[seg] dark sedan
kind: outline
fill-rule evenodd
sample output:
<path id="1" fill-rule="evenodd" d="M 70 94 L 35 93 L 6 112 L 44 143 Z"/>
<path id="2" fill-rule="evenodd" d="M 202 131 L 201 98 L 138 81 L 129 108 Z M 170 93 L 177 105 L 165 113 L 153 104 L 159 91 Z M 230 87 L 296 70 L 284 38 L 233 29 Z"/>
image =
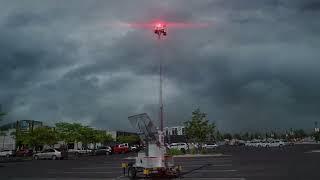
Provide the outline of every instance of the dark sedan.
<path id="1" fill-rule="evenodd" d="M 15 152 L 15 156 L 22 157 L 32 156 L 33 154 L 33 150 L 29 149 L 21 149 L 23 150 L 19 150 Z"/>
<path id="2" fill-rule="evenodd" d="M 108 155 L 112 154 L 112 148 L 108 146 L 104 146 L 100 147 L 94 151 L 94 155 Z"/>

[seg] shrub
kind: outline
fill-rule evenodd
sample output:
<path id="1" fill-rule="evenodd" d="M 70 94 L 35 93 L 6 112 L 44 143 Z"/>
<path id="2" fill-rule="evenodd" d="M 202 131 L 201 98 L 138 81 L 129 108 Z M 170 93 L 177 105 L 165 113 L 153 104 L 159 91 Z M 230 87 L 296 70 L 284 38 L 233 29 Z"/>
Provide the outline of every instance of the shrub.
<path id="1" fill-rule="evenodd" d="M 173 148 L 174 149 L 169 149 L 167 152 L 168 155 L 182 155 L 183 153 L 181 150 Z"/>
<path id="2" fill-rule="evenodd" d="M 207 154 L 209 152 L 205 149 L 201 149 L 200 154 Z"/>
<path id="3" fill-rule="evenodd" d="M 189 149 L 190 154 L 197 154 L 197 149 L 196 148 L 193 148 Z"/>

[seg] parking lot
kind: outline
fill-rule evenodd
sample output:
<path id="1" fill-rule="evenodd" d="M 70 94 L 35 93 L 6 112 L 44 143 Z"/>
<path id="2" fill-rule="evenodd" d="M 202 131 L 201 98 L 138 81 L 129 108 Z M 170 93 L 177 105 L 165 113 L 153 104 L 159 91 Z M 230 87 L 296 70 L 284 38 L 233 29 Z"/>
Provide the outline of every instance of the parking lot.
<path id="1" fill-rule="evenodd" d="M 296 145 L 292 147 L 264 149 L 241 147 L 221 147 L 216 151 L 223 154 L 222 156 L 202 157 L 183 157 L 175 158 L 175 163 L 183 166 L 182 179 L 193 179 L 232 180 L 270 180 L 279 179 L 283 180 L 287 179 L 294 180 L 320 180 L 319 168 L 320 158 L 320 153 L 312 153 L 311 150 L 320 149 L 320 145 Z M 99 156 L 90 156 L 75 158 L 71 158 L 67 160 L 32 160 L 0 162 L 0 171 L 1 179 L 128 179 L 122 175 L 121 162 L 128 162 L 127 157 L 135 156 L 135 154 L 125 154 L 123 155 Z"/>

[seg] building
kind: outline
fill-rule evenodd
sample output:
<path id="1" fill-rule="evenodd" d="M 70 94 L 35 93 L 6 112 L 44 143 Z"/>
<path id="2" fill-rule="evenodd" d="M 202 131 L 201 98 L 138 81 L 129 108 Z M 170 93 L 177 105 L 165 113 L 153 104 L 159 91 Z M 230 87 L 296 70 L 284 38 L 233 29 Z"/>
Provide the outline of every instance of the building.
<path id="1" fill-rule="evenodd" d="M 166 136 L 171 135 L 185 135 L 185 127 L 183 126 L 176 126 L 172 127 L 165 127 L 165 134 Z"/>
<path id="2" fill-rule="evenodd" d="M 133 132 L 119 131 L 107 131 L 107 134 L 110 134 L 114 140 L 117 140 L 117 137 L 122 136 L 139 135 L 138 134 Z"/>
<path id="3" fill-rule="evenodd" d="M 10 123 L 0 126 L 0 129 L 3 133 L 4 134 L 0 136 L 0 149 L 7 149 L 12 150 L 16 149 L 16 143 L 15 136 L 15 132 L 19 131 L 20 132 L 24 133 L 29 132 L 38 127 L 42 127 L 43 125 L 43 123 L 39 121 L 29 120 L 21 120 L 14 122 Z"/>
<path id="4" fill-rule="evenodd" d="M 186 142 L 187 138 L 186 140 L 185 127 L 183 126 L 175 126 L 171 127 L 166 127 L 164 128 L 165 134 L 165 142 L 167 143 L 171 143 Z"/>

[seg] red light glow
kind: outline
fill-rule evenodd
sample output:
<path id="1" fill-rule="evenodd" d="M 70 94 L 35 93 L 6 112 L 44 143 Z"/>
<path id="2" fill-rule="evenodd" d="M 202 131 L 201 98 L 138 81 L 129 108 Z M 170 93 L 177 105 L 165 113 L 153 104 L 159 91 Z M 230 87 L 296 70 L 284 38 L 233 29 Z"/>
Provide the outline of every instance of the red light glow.
<path id="1" fill-rule="evenodd" d="M 171 29 L 190 29 L 205 28 L 211 26 L 211 23 L 187 22 L 173 22 L 167 21 L 169 22 L 159 21 L 153 21 L 149 22 L 136 22 L 126 23 L 122 23 L 123 26 L 127 26 L 131 28 L 139 29 L 143 29 L 160 28 L 165 28 L 167 27 Z"/>

